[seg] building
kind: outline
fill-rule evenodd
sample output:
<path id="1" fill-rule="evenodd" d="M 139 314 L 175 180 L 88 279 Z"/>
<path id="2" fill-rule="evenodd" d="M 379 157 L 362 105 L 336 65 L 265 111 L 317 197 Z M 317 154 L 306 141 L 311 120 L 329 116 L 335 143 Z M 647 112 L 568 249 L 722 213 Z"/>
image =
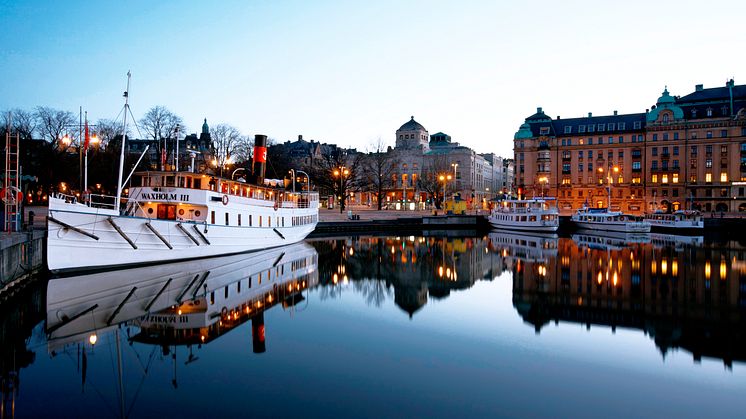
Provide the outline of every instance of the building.
<path id="1" fill-rule="evenodd" d="M 418 188 L 418 180 L 423 175 L 423 170 L 436 170 L 452 176 L 445 184 L 446 196 L 457 196 L 477 206 L 486 207 L 496 191 L 501 189 L 505 173 L 503 169 L 503 159 L 493 154 L 481 154 L 452 140 L 451 136 L 442 132 L 430 135 L 425 127 L 412 118 L 402 125 L 396 132 L 396 147 L 391 151 L 393 160 L 399 164 L 394 175 L 394 186 L 387 198 L 394 201 L 411 201 L 423 207 L 429 198 L 428 193 Z"/>
<path id="2" fill-rule="evenodd" d="M 568 214 L 583 206 L 606 207 L 609 200 L 612 209 L 635 213 L 684 209 L 725 212 L 745 212 L 746 205 L 746 85 L 736 86 L 731 79 L 722 87 L 705 89 L 702 85 L 697 85 L 694 92 L 682 97 L 674 97 L 665 89 L 654 105 L 643 113 L 604 115 L 565 119 L 552 119 L 539 108 L 536 113 L 528 117 L 514 136 L 515 182 L 519 195 L 526 197 L 546 195 L 556 197 L 561 213 Z"/>

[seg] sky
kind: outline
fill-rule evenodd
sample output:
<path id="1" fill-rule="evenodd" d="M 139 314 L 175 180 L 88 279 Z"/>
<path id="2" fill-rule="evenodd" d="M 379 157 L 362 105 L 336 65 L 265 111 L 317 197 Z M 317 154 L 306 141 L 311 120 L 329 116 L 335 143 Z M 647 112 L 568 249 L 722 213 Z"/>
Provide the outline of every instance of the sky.
<path id="1" fill-rule="evenodd" d="M 138 120 L 150 108 L 161 104 L 183 118 L 189 132 L 199 132 L 204 117 L 210 125 L 227 122 L 248 135 L 264 134 L 280 142 L 302 137 L 367 151 L 378 138 L 393 147 L 396 129 L 414 116 L 430 133 L 445 132 L 458 142 L 479 152 L 512 157 L 512 137 L 519 127 L 540 105 L 548 115 L 566 117 L 642 112 L 654 104 L 666 85 L 673 96 L 692 92 L 696 84 L 717 88 L 733 77 L 737 84 L 746 84 L 746 57 L 744 53 L 746 1 L 529 1 L 252 1 L 153 1 L 101 2 L 0 0 L 0 110 L 46 106 L 77 112 L 81 106 L 91 120 L 116 118 L 122 107 L 127 72 L 131 70 L 130 108 Z"/>

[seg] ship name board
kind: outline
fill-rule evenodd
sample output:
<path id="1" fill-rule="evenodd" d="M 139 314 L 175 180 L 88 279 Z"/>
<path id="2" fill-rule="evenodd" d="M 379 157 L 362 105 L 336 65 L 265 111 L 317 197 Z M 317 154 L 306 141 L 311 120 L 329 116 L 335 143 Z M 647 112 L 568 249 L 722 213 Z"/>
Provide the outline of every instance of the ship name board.
<path id="1" fill-rule="evenodd" d="M 187 194 L 165 193 L 161 192 L 153 192 L 149 193 L 143 192 L 141 196 L 146 200 L 164 200 L 177 201 L 177 200 L 182 202 L 189 201 L 190 196 Z"/>

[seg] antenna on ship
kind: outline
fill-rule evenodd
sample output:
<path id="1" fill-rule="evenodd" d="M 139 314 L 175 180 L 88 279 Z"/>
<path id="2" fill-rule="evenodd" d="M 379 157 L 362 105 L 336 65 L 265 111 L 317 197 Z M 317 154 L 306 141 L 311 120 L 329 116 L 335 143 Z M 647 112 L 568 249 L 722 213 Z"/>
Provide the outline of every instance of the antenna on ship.
<path id="1" fill-rule="evenodd" d="M 128 70 L 127 77 L 127 86 L 123 95 L 125 99 L 122 138 L 120 156 L 118 177 L 117 190 L 117 194 L 115 200 L 115 209 L 120 210 L 121 197 L 122 191 L 122 181 L 124 164 L 126 135 L 127 129 L 127 114 L 129 111 L 128 98 L 128 94 L 130 87 L 131 72 Z"/>

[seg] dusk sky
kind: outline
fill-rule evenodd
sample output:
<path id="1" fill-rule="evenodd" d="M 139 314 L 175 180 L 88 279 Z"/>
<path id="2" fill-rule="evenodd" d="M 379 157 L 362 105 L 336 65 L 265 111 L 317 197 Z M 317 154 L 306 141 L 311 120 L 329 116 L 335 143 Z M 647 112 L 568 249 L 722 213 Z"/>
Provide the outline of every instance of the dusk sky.
<path id="1" fill-rule="evenodd" d="M 692 92 L 696 83 L 715 88 L 734 77 L 736 84 L 746 84 L 745 30 L 746 1 L 551 1 L 513 2 L 483 1 L 241 1 L 138 1 L 116 2 L 32 1 L 0 1 L 0 110 L 49 106 L 77 112 L 81 105 L 91 119 L 115 118 L 120 111 L 127 70 L 132 71 L 131 108 L 137 119 L 155 104 L 165 106 L 183 118 L 190 132 L 198 132 L 204 117 L 212 124 L 230 123 L 246 134 L 264 134 L 281 141 L 303 137 L 365 150 L 378 136 L 393 146 L 395 130 L 412 116 L 433 134 L 441 130 L 477 152 L 492 152 L 512 157 L 512 138 L 519 125 L 540 106 L 553 117 L 642 112 L 653 104 L 666 85 L 673 96 Z"/>

